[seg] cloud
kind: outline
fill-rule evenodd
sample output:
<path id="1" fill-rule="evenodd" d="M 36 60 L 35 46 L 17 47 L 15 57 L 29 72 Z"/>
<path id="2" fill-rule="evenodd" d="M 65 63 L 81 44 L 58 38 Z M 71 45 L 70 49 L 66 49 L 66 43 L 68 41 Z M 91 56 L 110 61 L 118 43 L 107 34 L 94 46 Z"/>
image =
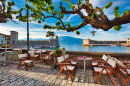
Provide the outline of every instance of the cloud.
<path id="1" fill-rule="evenodd" d="M 88 15 L 85 9 L 81 9 L 81 12 L 84 14 L 82 15 L 88 16 Z"/>
<path id="2" fill-rule="evenodd" d="M 123 36 L 129 34 L 130 34 L 130 31 L 123 31 L 125 32 L 121 32 L 116 35 L 118 36 Z M 130 35 L 129 36 L 130 38 Z"/>
<path id="3" fill-rule="evenodd" d="M 74 19 L 71 19 L 74 17 L 79 15 L 77 14 L 71 14 L 67 19 L 65 15 L 64 19 L 61 20 L 64 22 L 74 21 Z"/>

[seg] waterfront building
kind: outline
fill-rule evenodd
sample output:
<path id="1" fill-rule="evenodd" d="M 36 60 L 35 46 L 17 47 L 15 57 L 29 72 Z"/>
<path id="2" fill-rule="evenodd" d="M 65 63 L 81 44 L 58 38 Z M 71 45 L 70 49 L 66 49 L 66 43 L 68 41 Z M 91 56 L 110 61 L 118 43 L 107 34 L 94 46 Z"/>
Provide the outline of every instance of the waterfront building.
<path id="1" fill-rule="evenodd" d="M 10 31 L 10 35 L 5 35 L 7 34 L 0 33 L 0 44 L 17 44 L 18 42 L 18 32 L 16 31 Z"/>
<path id="2" fill-rule="evenodd" d="M 0 44 L 5 44 L 5 34 L 0 33 Z"/>
<path id="3" fill-rule="evenodd" d="M 16 31 L 10 31 L 11 37 L 11 44 L 17 44 L 18 42 L 18 32 Z"/>
<path id="4" fill-rule="evenodd" d="M 127 43 L 130 44 L 130 38 L 127 38 Z"/>

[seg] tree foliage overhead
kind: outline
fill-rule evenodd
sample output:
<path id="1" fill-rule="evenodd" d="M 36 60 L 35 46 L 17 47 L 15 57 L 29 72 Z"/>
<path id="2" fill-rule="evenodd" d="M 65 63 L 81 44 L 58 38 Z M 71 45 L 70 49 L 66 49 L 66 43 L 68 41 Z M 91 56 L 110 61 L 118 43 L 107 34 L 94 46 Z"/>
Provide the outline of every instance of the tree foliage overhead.
<path id="1" fill-rule="evenodd" d="M 8 19 L 12 20 L 14 22 L 16 22 L 11 19 L 13 19 L 12 16 L 12 14 L 17 14 L 21 12 L 23 10 L 21 9 L 18 11 L 13 11 L 11 7 L 15 5 L 15 3 L 13 1 L 9 2 L 8 1 L 8 6 L 5 5 L 6 1 L 7 0 L 0 0 L 0 4 L 1 2 L 0 7 L 0 23 L 7 23 Z M 7 11 L 6 12 L 6 10 L 7 10 Z"/>
<path id="2" fill-rule="evenodd" d="M 116 31 L 120 30 L 122 26 L 121 25 L 123 24 L 130 23 L 130 10 L 125 11 L 121 16 L 119 13 L 119 8 L 117 5 L 114 9 L 114 13 L 115 17 L 113 20 L 109 20 L 107 16 L 104 14 L 103 9 L 107 9 L 111 7 L 113 3 L 111 2 L 110 2 L 105 6 L 101 8 L 97 7 L 93 8 L 92 4 L 88 1 L 90 0 L 85 0 L 85 2 L 86 3 L 82 4 L 82 0 L 78 0 L 78 3 L 76 5 L 70 1 L 68 0 L 61 0 L 64 1 L 67 3 L 69 3 L 69 10 L 67 10 L 65 6 L 63 6 L 62 2 L 60 2 L 59 9 L 55 9 L 57 8 L 52 4 L 52 0 L 27 0 L 25 1 L 31 2 L 34 7 L 35 5 L 35 8 L 33 8 L 27 4 L 25 6 L 33 12 L 34 12 L 39 16 L 32 16 L 32 17 L 34 21 L 38 20 L 38 23 L 44 22 L 46 18 L 54 18 L 58 20 L 58 22 L 56 22 L 55 26 L 45 25 L 43 26 L 45 30 L 46 29 L 55 29 L 67 31 L 67 32 L 76 31 L 76 35 L 81 33 L 78 31 L 77 30 L 81 28 L 86 25 L 90 24 L 93 27 L 97 29 L 101 29 L 105 31 L 107 31 L 113 27 Z M 64 15 L 68 15 L 66 14 L 78 14 L 78 15 L 83 21 L 77 26 L 72 26 L 70 22 L 69 22 L 65 24 L 62 19 L 63 19 Z M 81 11 L 83 8 L 86 11 L 87 15 L 86 17 Z M 49 15 L 44 15 L 47 13 Z M 98 12 L 99 14 L 96 13 Z M 78 20 L 77 22 L 79 22 Z"/>
<path id="3" fill-rule="evenodd" d="M 46 37 L 51 37 L 52 39 L 55 35 L 56 34 L 52 31 L 48 31 L 46 35 Z"/>

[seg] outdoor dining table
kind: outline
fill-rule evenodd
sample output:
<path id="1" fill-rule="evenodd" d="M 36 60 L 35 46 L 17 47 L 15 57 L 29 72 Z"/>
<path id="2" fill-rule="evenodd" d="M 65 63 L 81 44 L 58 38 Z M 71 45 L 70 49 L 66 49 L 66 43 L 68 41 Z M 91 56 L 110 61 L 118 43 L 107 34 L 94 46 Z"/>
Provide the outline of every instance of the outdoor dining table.
<path id="1" fill-rule="evenodd" d="M 42 63 L 42 54 L 46 52 L 46 50 L 37 50 L 39 51 L 35 51 L 35 53 L 40 55 L 40 60 Z"/>
<path id="2" fill-rule="evenodd" d="M 84 72 L 80 72 L 84 74 L 91 75 L 89 73 L 85 72 L 85 67 L 86 69 L 85 65 L 85 61 L 88 60 L 92 60 L 92 58 L 91 57 L 87 57 L 83 56 L 85 57 L 77 57 L 78 60 L 83 60 L 84 62 Z"/>
<path id="3" fill-rule="evenodd" d="M 12 53 L 14 51 L 4 51 L 6 52 L 5 55 L 5 61 L 4 65 L 7 65 L 7 61 L 8 53 Z"/>

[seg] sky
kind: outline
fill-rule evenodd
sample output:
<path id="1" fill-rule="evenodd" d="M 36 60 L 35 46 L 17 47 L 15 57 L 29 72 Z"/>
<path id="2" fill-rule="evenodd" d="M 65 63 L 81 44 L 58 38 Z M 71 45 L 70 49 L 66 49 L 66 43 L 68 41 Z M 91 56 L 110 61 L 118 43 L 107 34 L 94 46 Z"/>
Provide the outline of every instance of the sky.
<path id="1" fill-rule="evenodd" d="M 87 25 L 79 29 L 78 31 L 80 31 L 80 35 L 76 35 L 76 32 L 68 32 L 60 30 L 50 30 L 53 31 L 59 36 L 69 36 L 77 38 L 89 38 L 93 40 L 100 40 L 104 41 L 109 40 L 116 41 L 120 40 L 119 41 L 123 40 L 123 41 L 130 37 L 130 23 L 127 24 L 123 24 L 122 27 L 123 28 L 119 31 L 115 31 L 112 27 L 111 29 L 107 31 L 103 31 L 102 29 L 98 29 L 98 30 L 92 27 L 90 26 L 92 25 Z M 110 8 L 106 9 L 103 10 L 105 15 L 107 15 L 110 20 L 111 20 L 115 17 L 114 14 L 114 8 L 115 6 L 119 6 L 119 12 L 121 16 L 123 12 L 127 10 L 130 10 L 130 0 L 90 0 L 90 2 L 93 6 L 95 9 L 96 5 L 98 7 L 103 7 L 107 5 L 108 3 L 108 2 L 112 1 L 113 3 L 113 4 Z M 16 19 L 15 19 L 17 15 L 13 15 L 13 20 L 17 22 L 19 24 L 13 23 L 15 22 L 10 21 L 6 23 L 1 23 L 0 26 L 0 33 L 3 33 L 9 35 L 10 33 L 10 31 L 17 31 L 19 34 L 19 39 L 23 39 L 27 38 L 27 23 L 20 22 Z M 46 19 L 44 23 L 39 24 L 36 22 L 30 22 L 29 25 L 29 30 L 30 38 L 36 39 L 34 38 L 40 38 L 47 39 L 46 36 L 47 31 L 51 31 L 48 29 L 46 30 L 42 27 L 46 24 L 54 26 L 55 24 L 58 20 L 53 18 L 49 19 Z M 72 24 L 70 25 L 74 25 L 78 26 L 81 22 L 82 24 L 82 19 L 76 14 L 69 14 L 65 15 L 63 19 L 62 19 L 64 23 L 70 22 Z M 9 1 L 13 1 L 15 2 L 15 6 L 12 7 L 14 11 L 15 10 L 19 10 L 21 8 L 25 8 L 25 4 L 28 3 L 30 6 L 31 4 L 27 2 L 25 1 L 27 0 L 7 0 L 7 2 Z M 55 5 L 57 9 L 59 9 L 58 6 L 61 0 L 52 0 L 54 5 Z M 63 2 L 63 6 L 65 6 L 67 10 L 69 6 L 69 5 Z M 92 30 L 96 31 L 95 36 L 92 36 L 92 33 L 89 32 L 94 31 Z M 85 15 L 87 15 L 84 9 L 82 9 L 81 12 Z M 76 4 L 78 0 L 71 0 L 72 2 Z M 26 11 L 24 9 L 22 13 L 24 16 L 26 13 Z M 82 0 L 82 4 L 83 3 L 86 1 Z M 30 14 L 32 14 L 31 12 L 30 10 Z"/>

